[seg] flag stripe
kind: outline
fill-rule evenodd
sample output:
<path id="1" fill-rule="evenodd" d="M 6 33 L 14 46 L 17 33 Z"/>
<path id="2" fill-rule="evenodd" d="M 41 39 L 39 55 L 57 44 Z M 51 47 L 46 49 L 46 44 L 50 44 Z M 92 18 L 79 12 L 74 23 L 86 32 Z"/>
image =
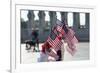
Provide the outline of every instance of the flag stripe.
<path id="1" fill-rule="evenodd" d="M 67 48 L 68 52 L 73 55 L 75 52 L 76 48 L 75 43 L 79 42 L 78 41 L 76 37 L 75 36 L 75 32 L 70 28 L 63 23 L 61 21 L 57 20 L 55 25 L 53 26 L 50 34 L 47 40 L 47 41 L 52 47 L 56 52 L 57 50 L 61 49 L 61 45 L 63 44 L 61 40 L 63 39 L 67 44 L 68 42 L 68 47 L 70 48 Z M 61 36 L 59 35 L 62 34 Z M 62 35 L 63 35 L 63 36 L 62 37 Z M 60 38 L 59 39 L 59 37 L 60 37 Z"/>
<path id="2" fill-rule="evenodd" d="M 59 48 L 61 48 L 62 43 L 60 39 L 59 41 L 58 37 L 55 38 L 55 40 L 52 40 L 49 36 L 47 41 L 54 49 Z"/>

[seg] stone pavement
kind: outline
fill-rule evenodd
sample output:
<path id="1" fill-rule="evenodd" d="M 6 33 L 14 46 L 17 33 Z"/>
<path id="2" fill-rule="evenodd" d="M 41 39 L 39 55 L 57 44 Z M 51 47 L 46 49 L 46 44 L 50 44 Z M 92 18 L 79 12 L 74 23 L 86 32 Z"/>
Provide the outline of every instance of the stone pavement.
<path id="1" fill-rule="evenodd" d="M 89 58 L 89 42 L 82 42 L 80 43 L 79 43 L 77 47 L 77 51 L 75 55 L 73 56 L 70 55 L 66 50 L 65 48 L 64 50 L 64 57 L 63 61 L 68 61 L 81 60 L 88 60 Z M 40 56 L 40 52 L 32 52 L 32 50 L 29 51 L 25 50 L 25 44 L 21 44 L 21 55 L 22 57 L 21 62 L 25 64 L 35 63 L 38 62 Z M 40 48 L 39 48 L 41 51 L 41 46 L 42 44 L 39 45 Z M 65 44 L 64 47 L 66 46 Z"/>

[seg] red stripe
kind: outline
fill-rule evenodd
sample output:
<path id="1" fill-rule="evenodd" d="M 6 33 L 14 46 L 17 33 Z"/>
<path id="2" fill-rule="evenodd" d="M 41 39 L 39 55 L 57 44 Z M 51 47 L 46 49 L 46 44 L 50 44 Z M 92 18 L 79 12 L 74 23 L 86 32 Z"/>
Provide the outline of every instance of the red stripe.
<path id="1" fill-rule="evenodd" d="M 55 47 L 56 48 L 61 48 L 62 43 L 61 40 L 60 41 L 57 37 L 55 44 L 56 42 Z"/>
<path id="2" fill-rule="evenodd" d="M 70 40 L 72 40 L 74 36 L 74 31 L 70 29 L 69 30 L 67 35 Z"/>
<path id="3" fill-rule="evenodd" d="M 51 46 L 55 46 L 54 45 L 51 38 L 49 36 L 47 41 Z"/>
<path id="4" fill-rule="evenodd" d="M 62 43 L 61 40 L 57 39 L 59 38 L 57 36 L 55 40 L 53 40 L 49 37 L 47 41 L 54 49 L 59 48 L 61 48 Z"/>

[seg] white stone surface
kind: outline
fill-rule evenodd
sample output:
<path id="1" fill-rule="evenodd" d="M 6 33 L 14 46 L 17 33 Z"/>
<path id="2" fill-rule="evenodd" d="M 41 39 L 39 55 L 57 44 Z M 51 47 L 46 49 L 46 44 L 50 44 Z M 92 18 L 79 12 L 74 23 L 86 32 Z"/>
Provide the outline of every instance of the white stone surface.
<path id="1" fill-rule="evenodd" d="M 84 42 L 80 43 L 79 43 L 77 47 L 77 51 L 75 55 L 73 56 L 70 55 L 66 50 L 66 45 L 64 45 L 64 60 L 62 61 L 68 61 L 81 60 L 89 60 L 89 43 L 87 42 L 82 43 Z M 27 51 L 26 49 L 25 51 L 25 44 L 21 44 L 21 59 L 22 57 L 21 61 L 22 63 L 27 64 L 39 62 L 40 54 L 40 52 L 32 52 L 32 50 Z M 40 44 L 39 47 L 40 51 L 41 49 L 41 45 L 43 44 Z M 47 58 L 44 57 L 46 56 L 42 57 L 42 60 Z"/>

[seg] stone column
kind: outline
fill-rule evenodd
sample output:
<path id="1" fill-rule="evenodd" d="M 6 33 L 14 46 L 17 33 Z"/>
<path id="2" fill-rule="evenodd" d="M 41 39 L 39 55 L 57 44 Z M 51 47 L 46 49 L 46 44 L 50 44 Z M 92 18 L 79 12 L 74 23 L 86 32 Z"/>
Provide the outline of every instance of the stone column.
<path id="1" fill-rule="evenodd" d="M 39 11 L 38 15 L 39 17 L 39 28 L 42 33 L 45 27 L 45 15 L 44 11 Z"/>
<path id="2" fill-rule="evenodd" d="M 85 15 L 85 21 L 86 31 L 86 35 L 87 41 L 90 41 L 89 37 L 90 39 L 90 32 L 89 34 L 90 30 L 90 26 L 89 28 L 90 24 L 90 15 L 91 14 L 87 13 Z"/>
<path id="3" fill-rule="evenodd" d="M 68 13 L 66 12 L 61 12 L 61 19 L 64 23 L 68 25 L 68 18 L 67 20 L 68 15 L 67 17 Z"/>
<path id="4" fill-rule="evenodd" d="M 86 13 L 85 16 L 85 22 L 86 28 L 90 29 L 89 28 L 90 22 L 90 17 L 89 13 Z"/>
<path id="5" fill-rule="evenodd" d="M 80 26 L 80 17 L 78 12 L 74 12 L 73 15 L 73 28 L 74 30 L 78 30 Z"/>
<path id="6" fill-rule="evenodd" d="M 56 17 L 56 12 L 52 11 L 49 12 L 50 20 L 50 22 L 51 26 L 50 24 L 51 28 L 56 22 L 57 16 Z"/>
<path id="7" fill-rule="evenodd" d="M 40 34 L 39 38 L 40 42 L 43 42 L 44 40 L 44 36 L 45 36 L 44 32 L 45 24 L 45 15 L 44 11 L 39 11 L 38 15 L 39 17 L 39 36 Z"/>
<path id="8" fill-rule="evenodd" d="M 34 26 L 34 18 L 35 16 L 33 10 L 29 10 L 28 15 L 27 16 L 30 23 L 31 24 L 28 24 L 29 29 L 30 28 L 33 28 Z"/>
<path id="9" fill-rule="evenodd" d="M 32 29 L 34 28 L 34 16 L 35 18 L 33 11 L 34 10 L 29 10 L 27 15 L 28 19 L 28 26 L 27 24 L 28 35 L 27 35 L 29 40 L 31 40 Z"/>

